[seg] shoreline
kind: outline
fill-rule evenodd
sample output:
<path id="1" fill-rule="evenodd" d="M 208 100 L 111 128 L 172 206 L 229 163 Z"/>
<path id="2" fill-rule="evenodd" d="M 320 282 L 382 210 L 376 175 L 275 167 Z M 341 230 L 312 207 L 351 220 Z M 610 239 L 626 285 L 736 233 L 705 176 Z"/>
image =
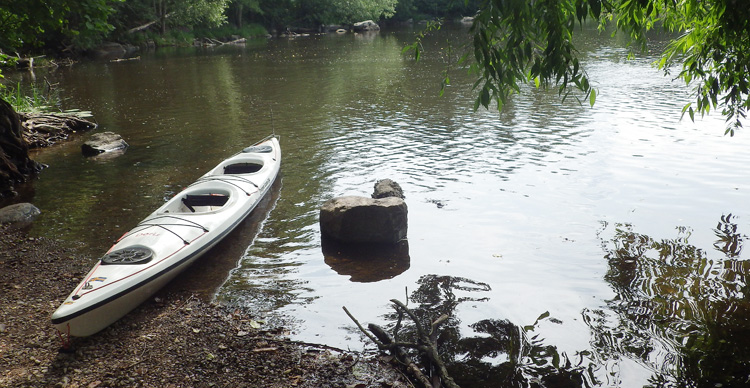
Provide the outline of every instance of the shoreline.
<path id="1" fill-rule="evenodd" d="M 283 337 L 284 328 L 266 328 L 246 313 L 208 302 L 189 292 L 164 288 L 143 304 L 107 328 L 90 337 L 74 338 L 72 352 L 60 352 L 62 341 L 50 323 L 49 316 L 90 268 L 87 260 L 76 260 L 76 248 L 73 244 L 42 237 L 30 237 L 23 231 L 0 225 L 0 272 L 4 275 L 0 297 L 0 386 L 7 387 L 254 387 L 408 387 L 413 386 L 382 357 L 318 345 L 295 342 Z"/>

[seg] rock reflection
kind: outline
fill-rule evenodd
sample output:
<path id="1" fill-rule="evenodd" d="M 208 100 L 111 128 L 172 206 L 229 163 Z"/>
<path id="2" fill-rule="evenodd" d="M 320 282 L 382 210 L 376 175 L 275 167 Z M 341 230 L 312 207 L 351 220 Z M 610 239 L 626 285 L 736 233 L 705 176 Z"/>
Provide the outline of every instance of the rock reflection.
<path id="1" fill-rule="evenodd" d="M 593 331 L 593 344 L 602 359 L 614 365 L 624 358 L 633 359 L 647 366 L 652 372 L 649 383 L 655 387 L 734 387 L 750 385 L 750 304 L 747 278 L 750 273 L 750 262 L 737 259 L 746 236 L 739 233 L 731 215 L 722 216 L 715 233 L 719 239 L 713 244 L 716 249 L 724 254 L 724 258 L 714 259 L 705 251 L 687 242 L 692 230 L 680 227 L 678 238 L 658 241 L 648 236 L 634 232 L 631 225 L 616 225 L 614 237 L 609 241 L 605 241 L 606 255 L 610 268 L 606 278 L 618 296 L 608 302 L 611 311 L 586 311 L 583 316 Z"/>
<path id="2" fill-rule="evenodd" d="M 323 237 L 322 247 L 325 263 L 340 275 L 350 276 L 350 282 L 376 282 L 382 280 L 394 278 L 409 269 L 410 261 L 408 241 L 405 240 L 395 245 L 353 244 L 344 244 Z"/>
<path id="3" fill-rule="evenodd" d="M 418 281 L 419 287 L 409 296 L 409 302 L 418 306 L 409 306 L 421 322 L 431 322 L 443 313 L 451 317 L 441 327 L 437 339 L 438 349 L 452 376 L 460 386 L 477 388 L 542 387 L 588 387 L 596 385 L 591 361 L 587 352 L 578 353 L 573 361 L 563 352 L 558 351 L 556 347 L 544 344 L 544 339 L 536 331 L 541 322 L 560 323 L 545 312 L 531 325 L 521 327 L 505 319 L 486 318 L 468 325 L 474 335 L 466 330 L 459 318 L 458 307 L 465 302 L 484 302 L 490 300 L 480 294 L 491 290 L 488 284 L 461 277 L 428 275 Z M 401 325 L 399 342 L 414 335 L 413 324 L 400 320 L 396 313 L 386 314 L 390 330 L 396 325 Z"/>

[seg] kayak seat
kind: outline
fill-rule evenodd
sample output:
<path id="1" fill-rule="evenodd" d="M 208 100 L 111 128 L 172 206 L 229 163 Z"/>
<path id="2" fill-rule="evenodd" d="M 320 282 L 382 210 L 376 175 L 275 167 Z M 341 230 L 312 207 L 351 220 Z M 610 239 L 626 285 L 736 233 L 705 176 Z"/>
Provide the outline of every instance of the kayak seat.
<path id="1" fill-rule="evenodd" d="M 248 174 L 258 172 L 263 166 L 262 164 L 254 163 L 234 163 L 236 164 L 231 164 L 224 167 L 224 174 Z"/>
<path id="2" fill-rule="evenodd" d="M 183 204 L 192 212 L 196 212 L 195 207 L 208 206 L 216 206 L 220 207 L 225 205 L 229 198 L 229 195 L 215 194 L 201 194 L 197 195 L 193 194 L 189 194 L 182 198 Z"/>

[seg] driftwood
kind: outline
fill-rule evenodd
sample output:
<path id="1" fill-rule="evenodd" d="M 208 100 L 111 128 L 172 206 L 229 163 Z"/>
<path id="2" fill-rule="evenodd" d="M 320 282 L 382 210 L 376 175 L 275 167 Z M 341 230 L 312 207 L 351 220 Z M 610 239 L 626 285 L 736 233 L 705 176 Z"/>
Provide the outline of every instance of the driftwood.
<path id="1" fill-rule="evenodd" d="M 110 60 L 110 62 L 121 62 L 130 61 L 139 60 L 142 58 L 139 56 L 135 56 L 137 57 L 126 58 L 122 58 L 114 59 Z"/>
<path id="2" fill-rule="evenodd" d="M 19 112 L 18 114 L 23 129 L 22 134 L 25 141 L 29 148 L 40 148 L 49 146 L 61 140 L 67 139 L 72 133 L 94 129 L 98 125 L 80 116 L 86 116 L 79 113 L 27 113 Z"/>
<path id="3" fill-rule="evenodd" d="M 420 322 L 417 316 L 400 301 L 391 299 L 395 309 L 398 313 L 398 319 L 393 330 L 393 335 L 389 334 L 386 330 L 375 324 L 368 324 L 369 331 L 364 328 L 349 311 L 346 307 L 342 308 L 359 329 L 363 333 L 381 350 L 390 352 L 406 369 L 414 378 L 420 384 L 425 388 L 461 388 L 450 376 L 439 354 L 436 341 L 439 326 L 450 318 L 446 315 L 442 315 L 429 325 L 429 330 Z M 398 333 L 404 315 L 413 321 L 416 329 L 416 337 L 415 342 L 398 342 Z M 415 349 L 429 361 L 428 369 L 435 372 L 434 378 L 430 379 L 418 364 L 412 360 L 406 349 Z"/>
<path id="4" fill-rule="evenodd" d="M 247 38 L 240 38 L 225 42 L 220 40 L 216 39 L 205 37 L 198 40 L 199 44 L 203 46 L 220 46 L 232 44 L 243 44 L 247 42 Z"/>

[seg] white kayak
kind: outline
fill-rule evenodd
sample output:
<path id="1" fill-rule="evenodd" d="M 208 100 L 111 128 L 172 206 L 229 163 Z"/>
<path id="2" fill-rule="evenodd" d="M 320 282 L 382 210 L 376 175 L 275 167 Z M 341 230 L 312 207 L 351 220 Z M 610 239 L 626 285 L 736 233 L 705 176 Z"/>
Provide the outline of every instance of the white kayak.
<path id="1" fill-rule="evenodd" d="M 225 160 L 156 210 L 118 240 L 52 315 L 52 323 L 58 331 L 69 336 L 89 336 L 107 327 L 143 302 L 223 238 L 248 216 L 268 191 L 278 174 L 280 168 L 281 154 L 278 138 L 271 136 Z"/>

